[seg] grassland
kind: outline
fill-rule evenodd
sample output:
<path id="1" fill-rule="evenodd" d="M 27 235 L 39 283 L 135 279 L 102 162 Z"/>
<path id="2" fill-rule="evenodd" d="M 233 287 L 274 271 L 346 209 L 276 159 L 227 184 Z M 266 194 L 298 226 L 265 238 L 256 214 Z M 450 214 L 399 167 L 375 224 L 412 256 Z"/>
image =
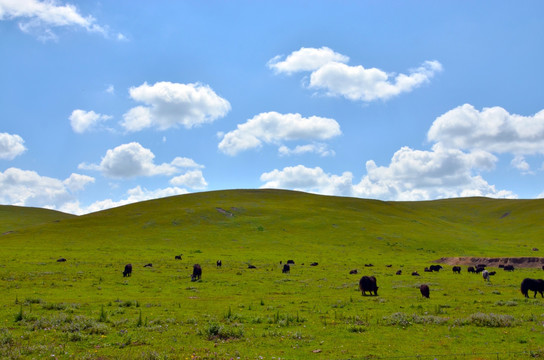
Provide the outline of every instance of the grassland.
<path id="1" fill-rule="evenodd" d="M 543 269 L 525 268 L 509 272 L 499 270 L 488 284 L 479 275 L 467 274 L 465 266 L 461 274 L 453 274 L 449 266 L 437 274 L 422 271 L 440 257 L 517 257 L 538 256 L 544 250 L 543 229 L 544 200 L 505 200 L 470 198 L 420 202 L 391 202 L 324 196 L 277 190 L 237 190 L 200 193 L 149 201 L 78 217 L 46 210 L 0 206 L 0 288 L 0 358 L 155 359 L 227 358 L 256 359 L 375 359 L 410 358 L 431 359 L 518 359 L 544 357 L 544 298 L 523 298 L 518 287 L 524 277 L 544 278 Z M 376 275 L 379 287 L 378 296 L 362 296 L 356 286 L 361 275 Z M 194 263 L 203 265 L 202 281 L 190 282 L 190 276 Z M 431 287 L 431 299 L 421 298 L 418 288 L 423 282 Z M 295 260 L 290 273 L 282 275 L 280 261 Z M 132 277 L 123 278 L 121 271 L 127 262 L 134 266 Z M 222 269 L 215 268 L 217 259 L 223 260 Z M 351 269 L 359 269 L 359 275 L 349 275 Z M 420 278 L 409 275 L 418 270 Z M 67 262 L 55 261 L 63 256 Z M 182 260 L 173 259 L 183 253 Z"/>

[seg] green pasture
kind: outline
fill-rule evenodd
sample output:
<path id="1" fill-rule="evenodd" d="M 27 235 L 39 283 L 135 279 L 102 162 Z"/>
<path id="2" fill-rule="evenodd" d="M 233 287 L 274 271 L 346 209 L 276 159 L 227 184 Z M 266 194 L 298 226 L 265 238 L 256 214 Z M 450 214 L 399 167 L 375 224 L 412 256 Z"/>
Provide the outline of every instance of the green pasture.
<path id="1" fill-rule="evenodd" d="M 483 198 L 470 198 L 420 202 L 393 202 L 322 196 L 281 190 L 234 190 L 190 194 L 134 204 L 78 217 L 48 210 L 0 206 L 0 358 L 13 359 L 393 359 L 519 359 L 544 358 L 544 298 L 524 298 L 519 289 L 523 277 L 544 278 L 542 268 L 518 268 L 514 272 L 498 271 L 487 284 L 480 275 L 468 274 L 464 265 L 461 274 L 453 274 L 449 265 L 436 274 L 422 271 L 442 257 L 538 257 L 544 250 L 544 200 L 499 200 Z M 357 283 L 362 275 L 376 275 L 379 296 L 362 296 Z M 202 280 L 191 283 L 192 264 L 202 265 Z M 430 285 L 431 299 L 423 298 L 419 292 L 420 283 Z M 296 261 L 289 274 L 283 274 L 281 263 L 291 259 Z M 133 275 L 124 279 L 122 272 L 125 264 L 133 264 Z M 215 268 L 217 260 L 222 259 L 223 267 Z M 358 275 L 349 275 L 351 269 L 358 269 Z M 416 270 L 421 276 L 410 276 Z"/>

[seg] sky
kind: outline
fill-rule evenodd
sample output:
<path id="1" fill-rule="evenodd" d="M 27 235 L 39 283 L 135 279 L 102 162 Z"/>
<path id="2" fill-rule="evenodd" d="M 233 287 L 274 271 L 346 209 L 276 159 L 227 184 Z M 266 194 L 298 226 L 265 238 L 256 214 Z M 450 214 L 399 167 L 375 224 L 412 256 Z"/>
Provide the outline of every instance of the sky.
<path id="1" fill-rule="evenodd" d="M 84 214 L 149 199 L 212 190 L 271 188 L 298 190 L 312 193 L 395 201 L 413 201 L 472 196 L 499 198 L 544 198 L 544 26 L 542 1 L 319 1 L 264 1 L 0 0 L 0 204 L 48 208 L 75 214 Z"/>

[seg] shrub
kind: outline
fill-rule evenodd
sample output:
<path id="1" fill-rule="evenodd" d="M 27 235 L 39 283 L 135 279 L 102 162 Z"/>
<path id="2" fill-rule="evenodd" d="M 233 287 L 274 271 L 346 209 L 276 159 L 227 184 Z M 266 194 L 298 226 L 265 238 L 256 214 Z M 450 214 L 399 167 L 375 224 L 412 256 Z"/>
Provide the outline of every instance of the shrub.
<path id="1" fill-rule="evenodd" d="M 490 313 L 491 314 L 480 313 L 476 313 L 465 319 L 460 319 L 455 322 L 459 325 L 473 325 L 481 327 L 510 327 L 514 326 L 516 322 L 514 317 L 509 315 L 496 314 Z"/>
<path id="2" fill-rule="evenodd" d="M 221 324 L 214 322 L 210 322 L 206 327 L 202 333 L 209 340 L 219 339 L 223 340 L 232 339 L 237 339 L 243 337 L 243 331 L 241 327 L 233 326 L 225 326 Z"/>

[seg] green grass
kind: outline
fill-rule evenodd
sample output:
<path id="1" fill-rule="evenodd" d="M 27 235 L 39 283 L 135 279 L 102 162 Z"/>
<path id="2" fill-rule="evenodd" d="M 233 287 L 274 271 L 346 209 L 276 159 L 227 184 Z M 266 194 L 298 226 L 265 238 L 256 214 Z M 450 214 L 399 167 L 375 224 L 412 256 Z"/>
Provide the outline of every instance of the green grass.
<path id="1" fill-rule="evenodd" d="M 144 202 L 78 217 L 46 210 L 0 206 L 0 229 L 6 229 L 0 237 L 0 358 L 165 359 L 218 358 L 314 359 L 414 357 L 446 359 L 512 359 L 544 357 L 544 298 L 524 299 L 518 287 L 524 277 L 544 278 L 542 269 L 517 269 L 512 273 L 499 270 L 488 284 L 478 275 L 453 273 L 448 266 L 440 273 L 425 273 L 422 269 L 443 256 L 502 257 L 539 256 L 532 248 L 544 249 L 542 218 L 544 200 L 502 200 L 470 198 L 420 202 L 391 202 L 324 196 L 277 190 L 241 190 L 199 193 Z M 379 296 L 362 296 L 356 286 L 361 275 L 376 275 Z M 200 281 L 190 282 L 192 264 L 201 263 L 204 272 Z M 421 298 L 418 287 L 424 282 L 431 287 L 431 299 Z M 296 260 L 289 274 L 282 274 L 279 261 Z M 123 279 L 122 271 L 126 263 L 133 263 L 133 276 Z M 221 270 L 214 265 L 217 259 L 224 261 Z M 350 269 L 359 269 L 359 275 L 349 275 Z M 68 260 L 64 263 L 55 262 L 60 256 Z M 417 269 L 421 277 L 408 275 Z M 181 262 L 173 257 L 183 253 Z M 404 275 L 394 275 L 401 268 Z"/>

